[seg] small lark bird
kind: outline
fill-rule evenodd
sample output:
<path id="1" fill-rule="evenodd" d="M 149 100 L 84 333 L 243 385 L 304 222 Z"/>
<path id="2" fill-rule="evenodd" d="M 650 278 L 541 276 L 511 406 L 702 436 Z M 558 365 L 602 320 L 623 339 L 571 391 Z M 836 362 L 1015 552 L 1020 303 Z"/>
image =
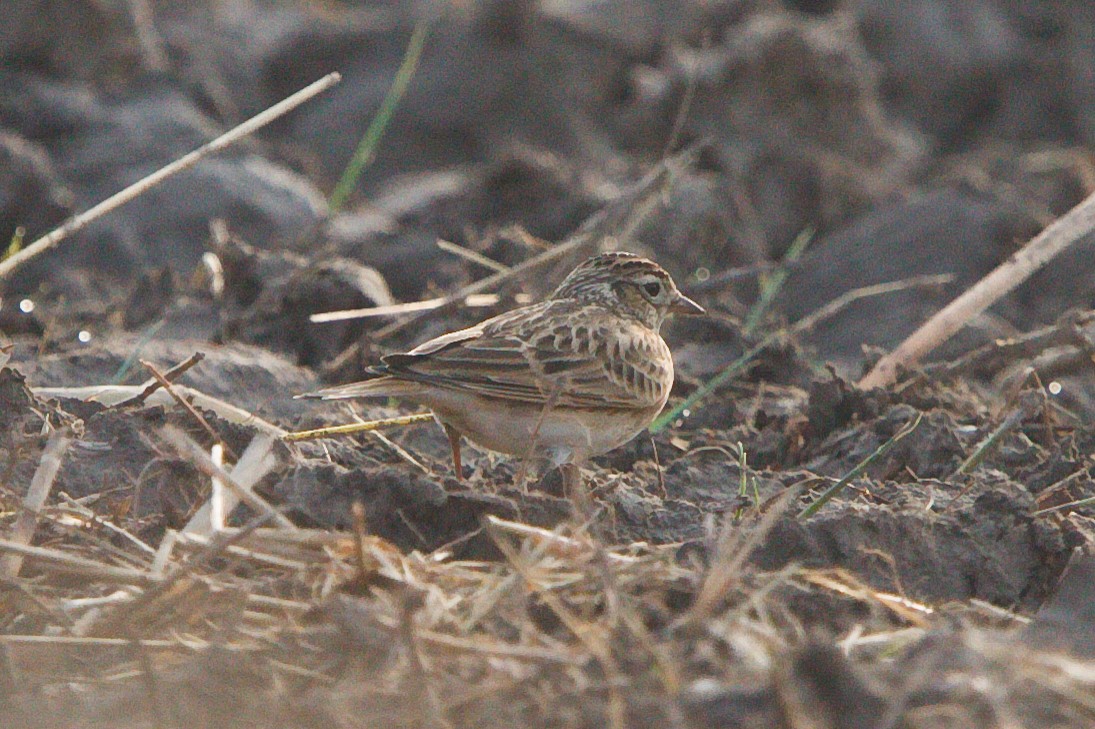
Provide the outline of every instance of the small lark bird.
<path id="1" fill-rule="evenodd" d="M 578 464 L 626 443 L 646 428 L 664 407 L 675 377 L 672 356 L 659 331 L 668 313 L 703 314 L 704 309 L 681 293 L 668 273 L 653 261 L 619 251 L 591 257 L 572 271 L 548 299 L 489 319 L 476 326 L 437 337 L 404 354 L 387 355 L 371 372 L 371 379 L 304 395 L 327 400 L 363 397 L 398 397 L 430 408 L 448 433 L 458 477 L 461 471 L 460 438 L 464 436 L 487 449 L 549 463 L 562 469 L 568 490 L 578 485 Z"/>

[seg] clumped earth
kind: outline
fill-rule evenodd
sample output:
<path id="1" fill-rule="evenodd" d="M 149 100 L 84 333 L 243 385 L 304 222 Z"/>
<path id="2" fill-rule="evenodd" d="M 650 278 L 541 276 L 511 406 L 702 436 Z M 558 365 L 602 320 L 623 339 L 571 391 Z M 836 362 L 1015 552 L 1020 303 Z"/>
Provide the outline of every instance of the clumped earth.
<path id="1" fill-rule="evenodd" d="M 854 381 L 875 358 L 1093 189 L 1095 21 L 1086 2 L 490 2 L 412 10 L 403 2 L 9 2 L 0 36 L 0 240 L 29 240 L 331 70 L 343 83 L 247 142 L 170 181 L 0 280 L 0 650 L 0 714 L 10 727 L 448 726 L 903 727 L 1086 727 L 1095 723 L 1095 503 L 1095 392 L 1095 237 L 1091 234 L 887 390 L 860 391 Z M 736 376 L 658 431 L 597 459 L 586 472 L 594 511 L 579 520 L 555 473 L 524 475 L 520 463 L 468 447 L 462 479 L 452 472 L 445 436 L 431 423 L 289 443 L 284 432 L 411 413 L 398 403 L 313 404 L 291 395 L 357 377 L 379 356 L 544 295 L 582 255 L 619 245 L 655 257 L 712 316 L 667 325 L 679 377 L 671 407 L 748 352 Z M 437 245 L 439 239 L 512 267 L 561 244 L 574 248 L 549 265 L 504 280 L 487 306 L 464 301 L 426 313 L 312 324 L 310 314 L 442 297 L 492 272 Z M 327 197 L 392 82 L 413 30 L 429 27 L 419 66 L 353 196 L 338 210 Z M 199 528 L 217 467 L 185 443 L 224 449 L 225 467 L 283 515 L 277 524 L 258 501 L 234 510 L 225 533 Z M 162 390 L 132 399 L 148 380 L 200 352 L 205 356 L 172 380 L 192 413 Z M 807 326 L 802 321 L 853 290 L 893 282 L 892 292 L 847 299 Z M 848 473 L 855 477 L 812 516 L 801 512 Z M 37 514 L 23 507 L 33 481 L 51 486 Z"/>

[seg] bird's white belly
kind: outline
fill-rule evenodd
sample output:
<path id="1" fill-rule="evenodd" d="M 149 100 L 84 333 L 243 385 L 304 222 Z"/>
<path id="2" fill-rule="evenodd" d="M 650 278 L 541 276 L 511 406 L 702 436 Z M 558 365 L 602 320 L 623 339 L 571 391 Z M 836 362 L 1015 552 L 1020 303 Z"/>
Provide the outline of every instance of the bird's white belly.
<path id="1" fill-rule="evenodd" d="M 462 394 L 459 404 L 446 402 L 451 395 L 437 393 L 426 405 L 432 408 L 442 420 L 456 428 L 471 441 L 490 450 L 522 457 L 530 456 L 549 459 L 555 465 L 570 462 L 580 462 L 618 447 L 641 433 L 661 408 L 618 412 L 588 410 L 582 411 L 553 409 L 546 412 L 539 406 L 506 404 L 482 399 L 478 407 L 468 407 L 467 396 Z"/>

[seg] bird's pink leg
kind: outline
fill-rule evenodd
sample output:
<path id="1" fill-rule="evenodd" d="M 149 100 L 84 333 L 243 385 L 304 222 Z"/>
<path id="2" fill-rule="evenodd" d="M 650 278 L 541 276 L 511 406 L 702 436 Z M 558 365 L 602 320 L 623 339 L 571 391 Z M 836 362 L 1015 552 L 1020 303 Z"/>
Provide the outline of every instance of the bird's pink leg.
<path id="1" fill-rule="evenodd" d="M 458 481 L 463 481 L 461 450 L 461 434 L 459 431 L 447 424 L 443 424 L 444 429 L 448 438 L 450 444 L 455 474 Z"/>

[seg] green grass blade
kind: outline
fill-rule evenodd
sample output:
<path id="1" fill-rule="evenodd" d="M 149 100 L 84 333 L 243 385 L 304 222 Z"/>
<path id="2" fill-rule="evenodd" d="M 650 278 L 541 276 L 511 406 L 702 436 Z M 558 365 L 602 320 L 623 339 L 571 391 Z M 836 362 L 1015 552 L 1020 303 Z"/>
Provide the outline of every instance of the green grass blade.
<path id="1" fill-rule="evenodd" d="M 361 174 L 372 161 L 377 147 L 412 79 L 415 75 L 428 33 L 429 21 L 421 20 L 415 27 L 394 80 L 380 107 L 355 150 L 354 154 L 335 187 L 328 202 L 332 215 L 340 210 L 356 186 Z"/>
<path id="2" fill-rule="evenodd" d="M 805 519 L 814 515 L 829 501 L 833 498 L 851 482 L 864 473 L 869 466 L 888 453 L 894 445 L 915 430 L 922 420 L 923 415 L 921 411 L 911 424 L 907 425 L 895 434 L 836 483 L 825 491 L 799 513 L 798 518 Z"/>

